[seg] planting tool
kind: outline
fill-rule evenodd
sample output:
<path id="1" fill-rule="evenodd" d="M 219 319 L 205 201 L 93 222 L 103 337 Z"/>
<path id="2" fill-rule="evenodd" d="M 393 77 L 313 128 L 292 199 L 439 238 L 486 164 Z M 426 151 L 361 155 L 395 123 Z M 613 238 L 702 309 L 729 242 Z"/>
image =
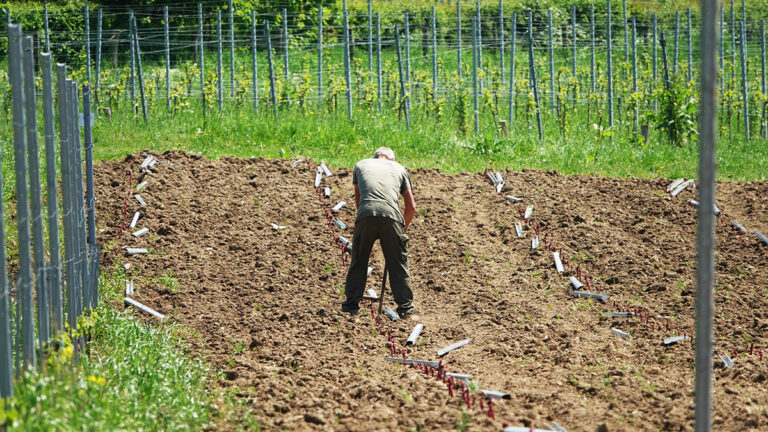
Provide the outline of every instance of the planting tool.
<path id="1" fill-rule="evenodd" d="M 472 340 L 470 339 L 467 339 L 460 341 L 441 349 L 437 351 L 437 356 L 441 357 L 450 352 L 467 344 Z"/>
<path id="2" fill-rule="evenodd" d="M 520 198 L 515 196 L 508 195 L 504 195 L 504 199 L 516 203 L 517 203 L 524 201 Z"/>
<path id="3" fill-rule="evenodd" d="M 422 324 L 416 324 L 413 329 L 406 342 L 406 345 L 413 345 L 416 343 L 416 339 L 418 338 L 424 327 L 424 325 Z"/>
<path id="4" fill-rule="evenodd" d="M 621 338 L 625 340 L 629 340 L 631 338 L 630 337 L 629 333 L 625 332 L 615 328 L 612 328 L 611 331 L 612 333 L 617 335 L 621 337 Z"/>
<path id="5" fill-rule="evenodd" d="M 731 368 L 735 365 L 734 364 L 731 358 L 726 354 L 725 356 L 719 356 L 721 360 L 722 360 L 725 367 Z"/>
<path id="6" fill-rule="evenodd" d="M 290 168 L 296 168 L 300 163 L 304 161 L 303 159 L 298 159 L 290 165 Z"/>
<path id="7" fill-rule="evenodd" d="M 482 389 L 481 392 L 482 393 L 489 399 L 511 399 L 511 396 L 507 393 L 489 390 Z"/>
<path id="8" fill-rule="evenodd" d="M 685 181 L 685 178 L 679 178 L 666 187 L 666 191 L 669 192 L 670 192 L 676 188 Z"/>
<path id="9" fill-rule="evenodd" d="M 748 234 L 750 231 L 738 222 L 734 220 L 731 220 L 730 224 L 742 234 Z"/>
<path id="10" fill-rule="evenodd" d="M 760 232 L 756 231 L 753 231 L 753 235 L 754 233 L 764 244 L 768 245 L 768 237 Z"/>
<path id="11" fill-rule="evenodd" d="M 496 177 L 495 174 L 490 172 L 486 172 L 486 175 L 487 177 L 494 186 L 496 186 L 497 182 L 498 182 Z"/>
<path id="12" fill-rule="evenodd" d="M 376 312 L 380 315 L 382 311 L 384 294 L 385 294 L 387 278 L 387 270 L 386 263 L 385 263 L 383 271 L 382 283 L 381 290 L 381 294 L 379 298 L 378 312 Z M 351 242 L 349 246 L 351 249 Z M 340 237 L 341 240 L 344 237 Z"/>
<path id="13" fill-rule="evenodd" d="M 272 223 L 271 224 L 272 228 L 275 230 L 282 230 L 288 228 L 285 226 L 279 225 Z"/>
<path id="14" fill-rule="evenodd" d="M 532 250 L 537 249 L 539 245 L 539 241 L 538 236 L 534 236 L 531 241 L 531 248 Z"/>
<path id="15" fill-rule="evenodd" d="M 133 248 L 127 247 L 129 248 L 126 248 L 127 253 L 131 255 L 136 254 L 147 254 L 148 252 L 149 251 L 145 248 Z"/>
<path id="16" fill-rule="evenodd" d="M 678 186 L 671 192 L 671 196 L 674 197 L 678 195 L 688 187 L 688 186 L 693 184 L 695 188 L 694 180 L 693 179 L 689 179 Z"/>
<path id="17" fill-rule="evenodd" d="M 331 191 L 330 187 L 324 187 L 323 190 L 323 197 L 326 198 L 330 198 Z"/>
<path id="18" fill-rule="evenodd" d="M 611 317 L 614 318 L 620 318 L 620 317 L 624 318 L 633 317 L 635 313 L 631 312 L 611 312 Z"/>
<path id="19" fill-rule="evenodd" d="M 518 237 L 522 238 L 523 237 L 522 224 L 518 222 L 515 222 L 514 224 L 516 233 Z"/>
<path id="20" fill-rule="evenodd" d="M 393 321 L 397 321 L 399 319 L 399 315 L 388 307 L 384 307 L 383 310 L 386 315 Z M 381 302 L 383 298 L 383 294 L 380 298 L 380 302 Z"/>
<path id="21" fill-rule="evenodd" d="M 390 362 L 403 364 L 404 362 L 406 365 L 415 364 L 421 366 L 421 365 L 430 366 L 436 368 L 440 366 L 439 362 L 422 360 L 410 359 L 406 359 L 402 358 L 385 356 L 383 360 Z"/>
<path id="22" fill-rule="evenodd" d="M 562 273 L 564 272 L 564 268 L 560 257 L 560 253 L 558 252 L 554 252 L 553 255 L 554 261 L 556 268 L 557 272 Z"/>
<path id="23" fill-rule="evenodd" d="M 496 182 L 496 184 L 502 184 L 503 182 L 503 178 L 500 172 L 495 172 Z"/>
<path id="24" fill-rule="evenodd" d="M 314 184 L 315 188 L 318 188 L 320 185 L 323 173 L 322 169 L 319 167 L 318 166 L 316 173 Z"/>
<path id="25" fill-rule="evenodd" d="M 132 233 L 133 236 L 138 238 L 148 233 L 149 231 L 150 230 L 146 227 Z"/>
<path id="26" fill-rule="evenodd" d="M 333 218 L 333 223 L 341 230 L 345 230 L 347 229 L 347 225 L 342 221 L 338 218 Z"/>
<path id="27" fill-rule="evenodd" d="M 346 201 L 341 201 L 335 205 L 331 210 L 333 212 L 338 212 L 345 204 L 346 206 Z"/>
<path id="28" fill-rule="evenodd" d="M 684 336 L 676 336 L 672 337 L 664 338 L 663 343 L 663 345 L 667 346 L 670 345 L 675 344 L 678 342 L 683 341 L 690 338 L 687 338 L 689 337 L 682 335 Z"/>
<path id="29" fill-rule="evenodd" d="M 333 175 L 329 169 L 326 165 L 325 162 L 321 162 L 321 163 L 320 167 L 322 171 L 327 177 L 331 177 Z"/>
<path id="30" fill-rule="evenodd" d="M 136 193 L 135 198 L 139 203 L 141 206 L 145 206 L 147 205 L 146 203 L 138 193 L 137 195 Z"/>
<path id="31" fill-rule="evenodd" d="M 142 304 L 130 298 L 126 297 L 124 299 L 124 304 L 132 306 L 142 311 L 155 317 L 161 321 L 166 321 L 166 316 L 145 305 Z"/>
<path id="32" fill-rule="evenodd" d="M 571 284 L 575 290 L 578 290 L 583 287 L 583 284 L 575 277 L 571 276 L 569 279 Z"/>
<path id="33" fill-rule="evenodd" d="M 529 206 L 527 206 L 527 207 L 524 214 L 524 219 L 530 219 L 531 216 L 534 208 L 533 204 Z"/>
<path id="34" fill-rule="evenodd" d="M 135 212 L 132 221 L 130 225 L 130 228 L 135 228 L 137 223 L 140 216 L 140 212 Z"/>
<path id="35" fill-rule="evenodd" d="M 570 293 L 571 296 L 579 298 L 590 298 L 598 300 L 604 302 L 610 299 L 608 295 L 589 292 L 585 291 L 573 290 Z"/>
<path id="36" fill-rule="evenodd" d="M 149 181 L 145 181 L 137 185 L 137 192 L 141 191 L 143 188 L 147 186 L 148 182 Z"/>

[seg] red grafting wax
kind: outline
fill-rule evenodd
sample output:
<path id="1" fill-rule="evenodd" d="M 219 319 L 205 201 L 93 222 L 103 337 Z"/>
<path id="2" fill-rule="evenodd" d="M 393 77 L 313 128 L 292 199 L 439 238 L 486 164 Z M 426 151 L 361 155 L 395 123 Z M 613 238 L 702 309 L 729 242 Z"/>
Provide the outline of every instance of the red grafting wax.
<path id="1" fill-rule="evenodd" d="M 671 320 L 667 319 L 666 324 L 666 330 L 669 331 L 670 327 L 670 321 Z"/>
<path id="2" fill-rule="evenodd" d="M 539 235 L 540 227 L 540 223 L 537 223 L 534 229 L 537 236 Z"/>
<path id="3" fill-rule="evenodd" d="M 736 348 L 734 348 L 731 353 L 732 356 L 735 357 L 738 355 L 738 349 Z"/>
<path id="4" fill-rule="evenodd" d="M 755 341 L 751 342 L 749 350 L 750 350 L 750 355 L 753 355 L 754 351 L 754 342 Z"/>
<path id="5" fill-rule="evenodd" d="M 760 348 L 759 353 L 758 351 L 760 361 L 762 362 L 763 358 L 763 350 L 761 349 Z"/>
<path id="6" fill-rule="evenodd" d="M 491 419 L 495 420 L 495 414 L 493 410 L 493 404 L 492 399 L 489 398 L 488 401 L 488 409 L 487 414 Z"/>
<path id="7" fill-rule="evenodd" d="M 578 264 L 576 269 L 577 273 L 577 278 L 581 279 L 581 271 L 580 264 Z"/>
<path id="8" fill-rule="evenodd" d="M 393 356 L 395 355 L 395 344 L 392 342 L 390 342 L 390 355 Z"/>
<path id="9" fill-rule="evenodd" d="M 482 397 L 480 398 L 479 399 L 480 410 L 484 410 L 485 409 L 484 406 L 483 398 Z"/>
<path id="10" fill-rule="evenodd" d="M 454 390 L 453 392 L 454 386 L 454 379 L 453 377 L 449 377 L 448 382 L 449 397 L 454 397 Z"/>
<path id="11" fill-rule="evenodd" d="M 548 232 L 546 232 L 543 239 L 543 241 L 546 245 L 547 240 Z"/>

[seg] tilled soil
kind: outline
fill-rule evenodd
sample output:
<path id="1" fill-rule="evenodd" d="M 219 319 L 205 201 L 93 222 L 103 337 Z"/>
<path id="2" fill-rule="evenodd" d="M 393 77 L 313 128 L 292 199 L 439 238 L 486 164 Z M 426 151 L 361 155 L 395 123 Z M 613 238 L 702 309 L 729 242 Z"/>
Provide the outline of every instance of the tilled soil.
<path id="1" fill-rule="evenodd" d="M 525 200 L 513 205 L 499 197 L 482 173 L 451 175 L 421 168 L 411 172 L 418 213 L 408 234 L 417 319 L 382 322 L 401 349 L 415 322 L 426 326 L 416 346 L 409 348 L 408 358 L 438 360 L 435 350 L 468 337 L 472 342 L 442 358 L 447 371 L 470 374 L 479 388 L 508 392 L 511 398 L 493 403 L 496 420 L 491 420 L 477 398 L 468 409 L 459 394 L 450 398 L 446 384 L 414 369 L 383 361 L 390 351 L 386 335 L 379 334 L 366 307 L 355 320 L 340 312 L 345 274 L 341 251 L 333 241 L 321 203 L 349 202 L 338 215 L 350 228 L 340 234 L 352 239 L 354 209 L 350 170 L 332 167 L 335 175 L 322 181 L 333 189 L 331 199 L 319 199 L 313 184 L 315 168 L 304 162 L 291 169 L 292 160 L 214 159 L 172 151 L 157 157 L 174 165 L 156 164 L 149 175 L 138 175 L 142 154 L 96 166 L 98 216 L 105 263 L 132 263 L 128 273 L 136 288 L 135 298 L 191 329 L 190 343 L 219 371 L 219 382 L 256 414 L 264 430 L 453 430 L 467 423 L 471 430 L 499 430 L 505 424 L 541 428 L 556 421 L 569 430 L 692 430 L 694 347 L 690 340 L 662 347 L 663 337 L 695 334 L 696 210 L 685 202 L 697 196 L 690 188 L 674 199 L 663 192 L 668 181 L 574 176 L 542 171 L 504 172 L 505 192 Z M 718 355 L 730 354 L 736 366 L 726 369 L 716 354 L 714 366 L 714 421 L 716 431 L 768 429 L 768 354 L 759 354 L 768 342 L 768 251 L 751 235 L 737 235 L 727 224 L 733 218 L 749 228 L 768 233 L 768 184 L 724 182 L 718 185 L 720 216 L 717 228 L 715 345 Z M 568 276 L 590 277 L 591 289 L 611 296 L 606 303 L 571 297 Z M 372 258 L 368 287 L 380 290 L 382 259 L 379 251 Z M 569 267 L 559 275 L 545 242 L 561 251 Z M 142 213 L 136 228 L 148 227 L 151 233 L 135 239 L 127 226 L 136 210 Z M 523 227 L 524 238 L 518 238 L 514 226 L 527 205 L 534 205 L 532 217 Z M 128 195 L 144 179 L 149 184 L 141 193 L 147 208 Z M 149 255 L 126 256 L 120 247 L 148 247 Z M 610 312 L 628 309 L 638 313 L 634 318 L 610 318 Z M 529 243 L 538 228 L 542 245 L 532 252 Z M 614 327 L 632 335 L 628 341 L 610 332 Z M 275 231 L 271 223 L 287 227 Z"/>

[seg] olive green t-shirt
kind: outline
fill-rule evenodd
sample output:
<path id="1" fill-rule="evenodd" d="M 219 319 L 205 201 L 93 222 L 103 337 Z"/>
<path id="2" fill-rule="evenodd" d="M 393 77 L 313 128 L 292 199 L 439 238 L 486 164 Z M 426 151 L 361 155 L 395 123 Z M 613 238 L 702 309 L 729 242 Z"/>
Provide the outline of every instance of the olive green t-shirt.
<path id="1" fill-rule="evenodd" d="M 385 159 L 365 159 L 358 162 L 355 166 L 353 174 L 353 184 L 357 185 L 360 193 L 360 203 L 357 214 L 357 220 L 363 217 L 376 216 L 386 217 L 404 224 L 404 220 L 399 208 L 398 197 L 404 192 L 411 189 L 411 183 L 408 175 L 404 167 L 396 162 Z"/>

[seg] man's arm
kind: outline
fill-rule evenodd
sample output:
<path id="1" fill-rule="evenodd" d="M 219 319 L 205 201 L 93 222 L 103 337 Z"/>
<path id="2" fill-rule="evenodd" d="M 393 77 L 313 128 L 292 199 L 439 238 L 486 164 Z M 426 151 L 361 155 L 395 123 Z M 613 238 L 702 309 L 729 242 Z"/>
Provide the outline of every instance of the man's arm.
<path id="1" fill-rule="evenodd" d="M 405 203 L 405 214 L 404 212 L 405 230 L 407 230 L 414 216 L 416 211 L 415 202 L 411 189 L 407 189 L 402 193 Z"/>
<path id="2" fill-rule="evenodd" d="M 360 192 L 357 184 L 354 184 L 354 193 L 356 208 L 359 209 L 360 203 Z"/>

